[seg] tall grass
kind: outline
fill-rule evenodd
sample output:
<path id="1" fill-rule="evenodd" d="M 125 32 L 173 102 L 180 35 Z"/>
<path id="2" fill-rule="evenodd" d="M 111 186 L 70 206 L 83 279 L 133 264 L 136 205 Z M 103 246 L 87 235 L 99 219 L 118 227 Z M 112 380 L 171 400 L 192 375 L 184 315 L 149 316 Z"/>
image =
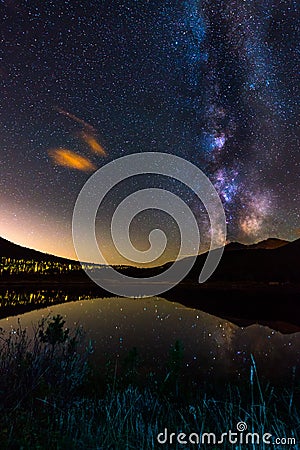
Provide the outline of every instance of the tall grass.
<path id="1" fill-rule="evenodd" d="M 248 381 L 238 386 L 224 380 L 216 389 L 213 383 L 194 385 L 180 382 L 180 362 L 182 349 L 177 342 L 170 351 L 170 360 L 166 365 L 168 372 L 164 379 L 142 385 L 137 380 L 137 350 L 133 350 L 124 362 L 123 373 L 119 374 L 113 368 L 106 380 L 103 376 L 104 367 L 101 376 L 89 362 L 89 355 L 93 348 L 86 343 L 81 328 L 72 332 L 66 329 L 62 316 L 42 320 L 38 325 L 31 339 L 20 323 L 17 330 L 8 332 L 1 331 L 0 340 L 0 449 L 104 449 L 125 449 L 188 448 L 215 448 L 211 445 L 192 445 L 188 447 L 175 442 L 171 445 L 159 445 L 156 436 L 166 428 L 171 433 L 213 432 L 219 435 L 230 430 L 236 431 L 236 424 L 241 421 L 246 423 L 249 430 L 261 434 L 269 432 L 275 437 L 294 437 L 298 443 L 300 422 L 298 399 L 299 392 L 296 380 L 292 389 L 281 388 L 261 383 L 253 359 Z M 253 446 L 238 444 L 231 448 L 228 442 L 214 447 L 225 449 L 260 449 L 271 448 L 263 443 Z M 299 448 L 286 445 L 272 448 Z"/>

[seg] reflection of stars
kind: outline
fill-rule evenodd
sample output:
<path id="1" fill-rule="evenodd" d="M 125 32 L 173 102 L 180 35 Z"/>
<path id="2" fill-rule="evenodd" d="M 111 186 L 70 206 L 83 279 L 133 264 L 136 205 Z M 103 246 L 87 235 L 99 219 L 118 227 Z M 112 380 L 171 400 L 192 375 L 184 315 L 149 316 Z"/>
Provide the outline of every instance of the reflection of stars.
<path id="1" fill-rule="evenodd" d="M 165 368 L 166 356 L 178 341 L 183 346 L 183 364 L 190 369 L 189 376 L 198 377 L 210 373 L 226 377 L 235 374 L 242 375 L 249 371 L 253 357 L 261 373 L 272 373 L 276 377 L 280 374 L 285 377 L 291 374 L 293 369 L 299 366 L 300 345 L 300 333 L 290 335 L 282 334 L 267 327 L 256 324 L 243 328 L 204 312 L 183 307 L 177 303 L 172 303 L 157 297 L 137 300 L 130 298 L 114 298 L 98 299 L 52 306 L 52 315 L 57 311 L 66 318 L 67 326 L 79 323 L 95 341 L 94 356 L 96 361 L 103 364 L 107 354 L 117 354 L 121 361 L 135 346 L 137 355 L 142 357 L 142 364 L 158 373 Z M 32 324 L 41 318 L 45 311 L 39 309 L 23 316 L 22 327 L 32 330 Z M 12 317 L 2 321 L 0 325 L 14 333 L 18 326 L 17 317 Z M 279 357 L 282 362 L 281 367 L 278 366 Z M 98 326 L 101 321 L 102 327 Z"/>

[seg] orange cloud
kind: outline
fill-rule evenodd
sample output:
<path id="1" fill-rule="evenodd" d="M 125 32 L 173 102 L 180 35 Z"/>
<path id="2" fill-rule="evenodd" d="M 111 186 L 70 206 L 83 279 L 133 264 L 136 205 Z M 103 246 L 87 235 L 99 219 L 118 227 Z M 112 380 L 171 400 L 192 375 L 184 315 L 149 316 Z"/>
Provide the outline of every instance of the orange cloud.
<path id="1" fill-rule="evenodd" d="M 81 135 L 83 140 L 87 143 L 93 152 L 102 156 L 107 156 L 107 154 L 105 150 L 102 146 L 93 135 L 85 132 L 84 131 Z"/>
<path id="2" fill-rule="evenodd" d="M 70 150 L 63 148 L 54 149 L 49 151 L 49 157 L 51 157 L 55 164 L 66 167 L 86 172 L 96 170 L 96 166 L 87 158 L 79 155 Z"/>

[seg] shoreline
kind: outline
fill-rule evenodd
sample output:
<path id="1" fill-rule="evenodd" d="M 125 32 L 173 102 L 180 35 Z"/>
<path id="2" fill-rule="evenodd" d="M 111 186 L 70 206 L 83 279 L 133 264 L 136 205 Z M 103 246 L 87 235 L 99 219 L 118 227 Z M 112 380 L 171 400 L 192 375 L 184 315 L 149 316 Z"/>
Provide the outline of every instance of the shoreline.
<path id="1" fill-rule="evenodd" d="M 300 284 L 273 284 L 260 282 L 245 282 L 211 282 L 201 285 L 190 282 L 183 282 L 160 295 L 167 300 L 179 303 L 186 307 L 197 309 L 218 317 L 226 319 L 239 326 L 246 326 L 257 323 L 285 333 L 300 332 Z M 21 295 L 26 293 L 43 291 L 56 294 L 56 300 L 48 303 L 38 304 L 33 303 L 17 305 L 0 306 L 0 317 L 4 318 L 13 315 L 18 315 L 35 309 L 56 304 L 63 304 L 67 301 L 60 301 L 58 296 L 63 294 L 70 297 L 69 301 L 76 301 L 77 297 L 95 298 L 100 297 L 112 297 L 116 295 L 106 291 L 88 280 L 30 280 L 0 281 L 0 298 L 8 292 L 15 292 Z"/>

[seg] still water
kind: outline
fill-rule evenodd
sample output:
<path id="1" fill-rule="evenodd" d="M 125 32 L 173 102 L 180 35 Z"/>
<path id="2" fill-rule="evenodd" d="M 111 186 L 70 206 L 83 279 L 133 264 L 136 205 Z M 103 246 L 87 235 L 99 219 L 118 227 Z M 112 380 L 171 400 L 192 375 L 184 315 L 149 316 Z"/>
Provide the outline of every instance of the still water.
<path id="1" fill-rule="evenodd" d="M 93 357 L 101 362 L 105 362 L 108 357 L 113 360 L 122 360 L 135 346 L 145 366 L 152 369 L 163 367 L 168 360 L 171 347 L 179 340 L 183 347 L 183 364 L 186 371 L 197 376 L 213 376 L 234 374 L 242 377 L 247 376 L 253 355 L 259 375 L 268 377 L 279 376 L 289 376 L 300 368 L 300 333 L 285 335 L 261 325 L 252 325 L 248 327 L 240 327 L 225 320 L 195 309 L 157 297 L 136 299 L 111 297 L 72 302 L 51 306 L 0 320 L 0 327 L 12 332 L 18 325 L 18 317 L 30 333 L 33 327 L 41 318 L 59 314 L 64 317 L 69 328 L 82 326 L 86 333 L 86 340 L 92 340 L 94 349 Z"/>

